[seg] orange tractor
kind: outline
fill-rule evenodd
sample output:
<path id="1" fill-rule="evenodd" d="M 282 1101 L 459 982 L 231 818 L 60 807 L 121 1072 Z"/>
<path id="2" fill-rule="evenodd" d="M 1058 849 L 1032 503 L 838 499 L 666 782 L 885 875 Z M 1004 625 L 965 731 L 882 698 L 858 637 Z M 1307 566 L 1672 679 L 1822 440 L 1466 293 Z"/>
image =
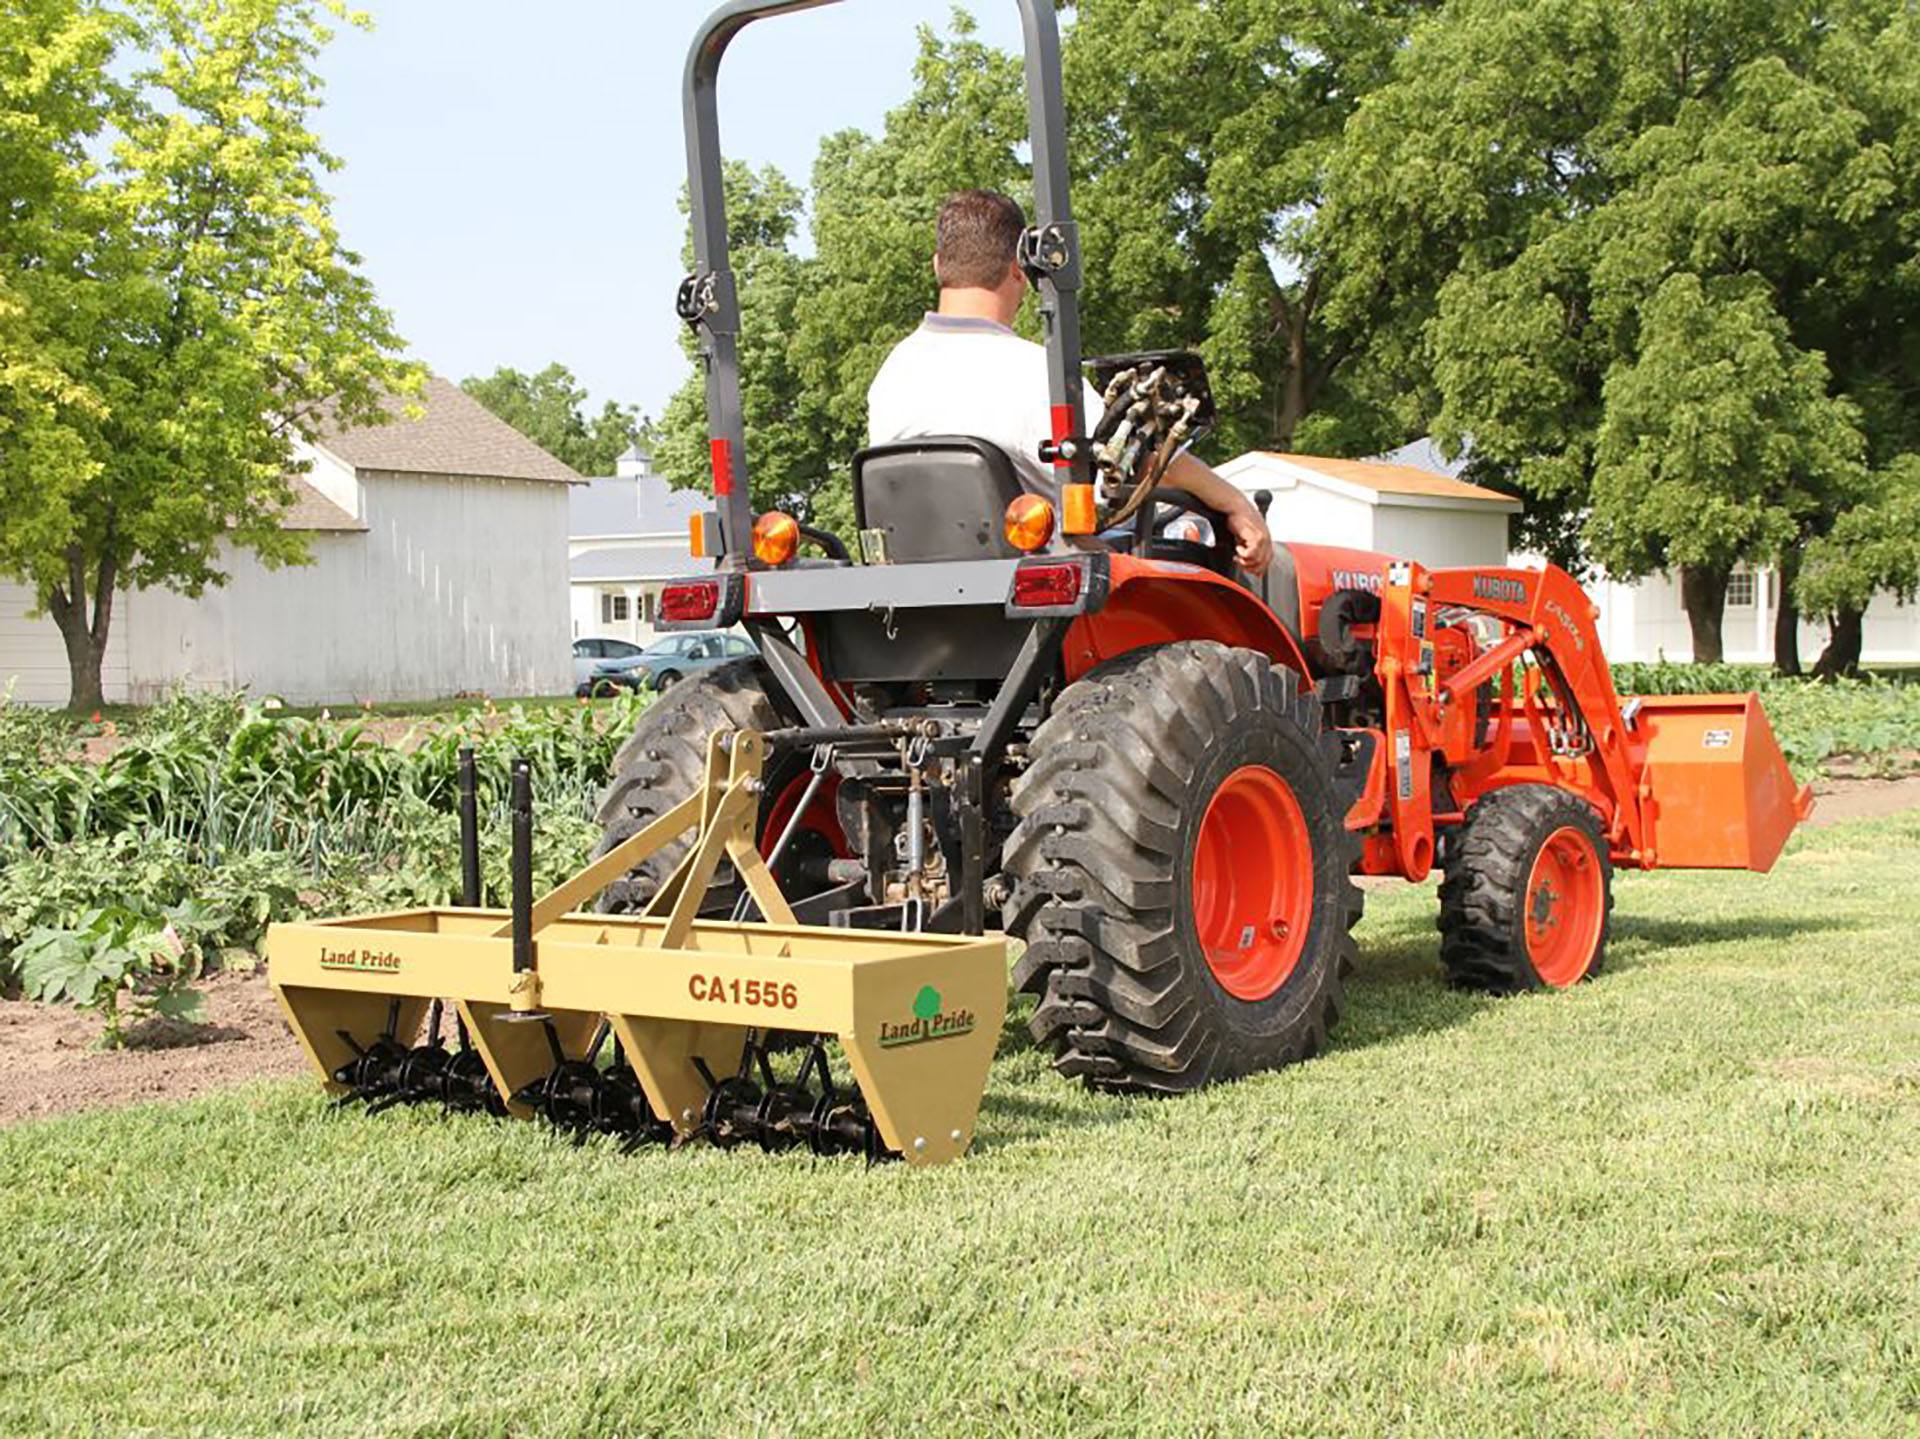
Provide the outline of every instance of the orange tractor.
<path id="1" fill-rule="evenodd" d="M 858 547 L 750 508 L 713 85 L 726 46 L 747 23 L 830 0 L 737 0 L 711 17 L 692 49 L 686 105 L 697 268 L 680 295 L 705 360 L 717 511 L 695 526 L 719 572 L 667 586 L 658 605 L 663 628 L 746 625 L 764 658 L 674 688 L 641 720 L 601 813 L 612 844 L 692 789 L 707 734 L 733 726 L 768 732 L 772 756 L 762 835 L 798 914 L 843 925 L 979 932 L 990 918 L 1026 943 L 1015 981 L 1040 999 L 1031 1025 L 1065 1072 L 1117 1089 L 1180 1090 L 1313 1054 L 1336 1016 L 1361 901 L 1354 874 L 1423 878 L 1442 868 L 1441 960 L 1454 983 L 1502 992 L 1581 981 L 1602 963 L 1615 867 L 1769 867 L 1810 798 L 1797 792 L 1754 698 L 1618 699 L 1583 590 L 1559 569 L 1430 570 L 1382 555 L 1284 543 L 1262 581 L 1234 574 L 1224 523 L 1158 480 L 1213 414 L 1203 366 L 1189 353 L 1129 355 L 1092 362 L 1105 414 L 1082 415 L 1078 235 L 1069 213 L 1057 34 L 1051 0 L 1023 0 L 1037 217 L 1020 251 L 1039 298 L 1049 357 L 1062 514 L 1020 488 L 1003 454 L 966 436 L 878 447 L 854 458 Z M 604 902 L 615 909 L 645 903 L 672 854 L 616 884 Z"/>
<path id="2" fill-rule="evenodd" d="M 1037 290 L 1048 354 L 1060 507 L 1024 492 L 1005 453 L 966 435 L 882 446 L 853 457 L 857 537 L 834 536 L 751 506 L 715 104 L 716 75 L 729 42 L 749 22 L 833 0 L 732 0 L 704 25 L 690 56 L 686 102 L 696 268 L 678 295 L 705 364 L 716 509 L 694 521 L 694 548 L 713 568 L 663 587 L 655 616 L 664 629 L 747 628 L 760 656 L 681 681 L 654 702 L 616 758 L 597 861 L 535 905 L 522 848 L 512 914 L 465 908 L 287 930 L 273 946 L 275 981 L 316 1065 L 340 1094 L 541 1113 L 576 1130 L 937 1160 L 966 1148 L 1005 998 L 999 931 L 1024 943 L 1012 979 L 1037 999 L 1030 1026 L 1063 1073 L 1108 1090 L 1178 1092 L 1310 1057 L 1327 1042 L 1354 961 L 1361 874 L 1420 881 L 1441 870 L 1440 961 L 1452 983 L 1497 993 L 1575 985 L 1603 964 L 1616 868 L 1768 869 L 1807 811 L 1754 696 L 1620 699 L 1579 584 L 1556 568 L 1432 569 L 1379 554 L 1284 542 L 1261 579 L 1235 573 L 1224 521 L 1160 479 L 1214 413 L 1203 365 L 1185 352 L 1094 360 L 1103 414 L 1082 414 L 1078 236 L 1069 208 L 1054 0 L 1023 0 L 1036 206 L 1020 257 Z M 440 1047 L 430 994 L 460 1003 L 462 1053 Z M 796 1072 L 775 1071 L 800 1030 L 837 1041 L 852 1078 L 815 1038 Z"/>

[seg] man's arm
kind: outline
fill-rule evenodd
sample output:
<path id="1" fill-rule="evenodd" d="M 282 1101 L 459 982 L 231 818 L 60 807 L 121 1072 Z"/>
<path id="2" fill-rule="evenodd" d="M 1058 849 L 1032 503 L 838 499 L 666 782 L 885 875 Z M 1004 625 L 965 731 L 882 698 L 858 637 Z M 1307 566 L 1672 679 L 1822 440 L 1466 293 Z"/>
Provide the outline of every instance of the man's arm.
<path id="1" fill-rule="evenodd" d="M 1190 453 L 1182 452 L 1169 467 L 1163 483 L 1184 491 L 1224 516 L 1236 543 L 1235 558 L 1240 569 L 1254 575 L 1263 574 L 1272 559 L 1272 539 L 1265 520 L 1247 496 Z"/>

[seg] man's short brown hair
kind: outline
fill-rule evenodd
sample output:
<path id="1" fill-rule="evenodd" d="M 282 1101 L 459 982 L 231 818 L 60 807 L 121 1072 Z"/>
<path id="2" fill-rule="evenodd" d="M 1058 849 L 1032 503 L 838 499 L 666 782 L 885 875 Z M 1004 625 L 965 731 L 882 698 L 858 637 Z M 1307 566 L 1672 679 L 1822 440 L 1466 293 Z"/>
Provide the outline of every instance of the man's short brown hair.
<path id="1" fill-rule="evenodd" d="M 1003 193 L 973 188 L 950 195 L 943 205 L 938 216 L 936 254 L 940 282 L 943 288 L 994 288 L 1002 284 L 1016 255 L 1019 239 L 1027 225 L 1021 206 Z"/>

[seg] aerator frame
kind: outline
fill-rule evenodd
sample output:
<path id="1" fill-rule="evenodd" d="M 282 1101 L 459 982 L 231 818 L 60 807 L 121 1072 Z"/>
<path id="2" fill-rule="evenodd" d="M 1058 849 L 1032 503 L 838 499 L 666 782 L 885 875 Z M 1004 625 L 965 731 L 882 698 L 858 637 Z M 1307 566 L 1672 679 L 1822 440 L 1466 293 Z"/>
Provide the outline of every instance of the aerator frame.
<path id="1" fill-rule="evenodd" d="M 532 898 L 530 782 L 524 761 L 513 775 L 514 903 L 507 912 L 478 906 L 472 758 L 462 755 L 462 816 L 468 905 L 274 926 L 267 940 L 273 989 L 310 1060 L 334 1094 L 375 1107 L 438 1098 L 446 1107 L 542 1116 L 580 1137 L 605 1132 L 637 1145 L 698 1139 L 933 1163 L 955 1158 L 968 1147 L 1006 1007 L 1006 946 L 1000 938 L 828 929 L 798 924 L 753 842 L 764 747 L 760 734 L 713 735 L 704 789 L 535 903 Z M 697 838 L 671 881 L 640 916 L 575 913 L 611 880 L 692 830 Z M 721 861 L 730 863 L 762 917 L 757 923 L 696 919 Z M 444 1000 L 458 1011 L 459 1050 L 448 1051 L 438 1035 Z M 852 1081 L 836 1080 L 824 1040 L 837 1039 Z M 788 1078 L 775 1074 L 774 1055 L 797 1047 L 803 1055 Z M 611 1037 L 612 1065 L 598 1063 Z"/>

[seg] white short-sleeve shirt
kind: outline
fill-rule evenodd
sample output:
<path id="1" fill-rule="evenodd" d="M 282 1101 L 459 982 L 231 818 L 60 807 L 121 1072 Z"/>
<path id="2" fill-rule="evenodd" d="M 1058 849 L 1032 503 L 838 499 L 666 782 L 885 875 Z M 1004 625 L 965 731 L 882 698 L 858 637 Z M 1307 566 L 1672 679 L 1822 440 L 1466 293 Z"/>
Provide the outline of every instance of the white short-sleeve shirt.
<path id="1" fill-rule="evenodd" d="M 869 441 L 875 445 L 939 435 L 965 435 L 988 440 L 1009 453 L 1024 488 L 1059 505 L 1061 472 L 1039 460 L 1040 444 L 1052 439 L 1049 379 L 1044 348 L 989 320 L 929 314 L 920 327 L 895 347 L 879 371 L 869 391 Z M 1083 381 L 1088 426 L 1096 422 L 1103 409 L 1099 392 Z"/>

